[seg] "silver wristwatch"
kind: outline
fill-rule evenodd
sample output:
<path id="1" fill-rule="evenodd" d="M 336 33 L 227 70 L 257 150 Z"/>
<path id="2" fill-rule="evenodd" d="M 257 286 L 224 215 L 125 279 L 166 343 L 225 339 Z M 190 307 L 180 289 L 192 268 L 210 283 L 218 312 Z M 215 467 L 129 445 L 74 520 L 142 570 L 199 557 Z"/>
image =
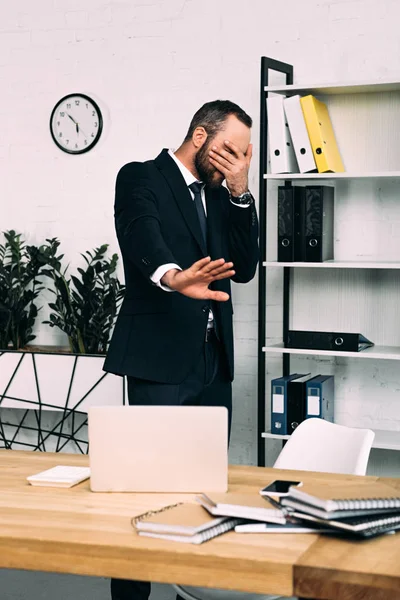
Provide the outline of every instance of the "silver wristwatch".
<path id="1" fill-rule="evenodd" d="M 253 197 L 249 190 L 237 197 L 231 195 L 231 201 L 236 204 L 243 205 L 250 205 L 253 201 Z"/>

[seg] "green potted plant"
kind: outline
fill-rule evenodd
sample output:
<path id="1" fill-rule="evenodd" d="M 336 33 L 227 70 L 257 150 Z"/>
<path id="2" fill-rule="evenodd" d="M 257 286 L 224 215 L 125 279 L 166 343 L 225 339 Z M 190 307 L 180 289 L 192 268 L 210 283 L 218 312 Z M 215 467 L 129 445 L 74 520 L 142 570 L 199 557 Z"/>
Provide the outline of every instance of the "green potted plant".
<path id="1" fill-rule="evenodd" d="M 43 322 L 53 327 L 57 327 L 67 335 L 71 352 L 78 354 L 105 355 L 107 349 L 118 308 L 124 296 L 124 287 L 119 281 L 115 274 L 118 262 L 117 254 L 107 257 L 108 244 L 105 244 L 91 251 L 86 251 L 82 256 L 86 263 L 85 268 L 77 268 L 78 275 L 67 276 L 68 267 L 62 270 L 60 257 L 56 257 L 59 245 L 58 239 L 49 239 L 47 248 L 49 252 L 47 260 L 51 268 L 44 272 L 53 279 L 54 289 L 50 290 L 55 296 L 55 301 L 49 304 L 51 312 L 48 320 Z"/>
<path id="2" fill-rule="evenodd" d="M 38 247 L 31 245 L 27 245 L 20 234 L 13 230 L 4 231 L 5 243 L 0 245 L 0 348 L 18 350 L 25 348 L 35 337 L 33 329 L 38 312 L 37 300 L 40 293 L 44 288 L 39 278 L 44 274 L 46 263 L 46 254 L 43 247 Z"/>

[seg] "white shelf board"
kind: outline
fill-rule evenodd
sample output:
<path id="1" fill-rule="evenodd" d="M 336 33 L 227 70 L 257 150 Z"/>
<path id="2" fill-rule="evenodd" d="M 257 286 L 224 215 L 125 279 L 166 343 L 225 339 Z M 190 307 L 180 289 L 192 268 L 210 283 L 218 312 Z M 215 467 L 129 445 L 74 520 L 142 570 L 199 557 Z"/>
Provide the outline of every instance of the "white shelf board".
<path id="1" fill-rule="evenodd" d="M 279 181 L 284 180 L 333 180 L 356 179 L 395 179 L 400 178 L 400 171 L 380 171 L 378 172 L 355 172 L 333 173 L 268 173 L 264 174 L 264 179 L 269 180 L 275 180 Z"/>
<path id="2" fill-rule="evenodd" d="M 271 439 L 284 440 L 288 440 L 290 437 L 290 435 L 287 435 L 275 434 L 270 431 L 266 431 L 268 432 L 262 432 L 261 436 L 262 438 Z"/>
<path id="3" fill-rule="evenodd" d="M 333 356 L 350 357 L 364 359 L 395 360 L 400 360 L 400 347 L 394 346 L 373 346 L 360 352 L 333 351 L 292 348 L 285 348 L 282 343 L 269 346 L 263 347 L 263 352 L 270 353 L 281 354 L 285 353 L 292 354 L 315 355 L 326 356 Z"/>
<path id="4" fill-rule="evenodd" d="M 374 438 L 373 448 L 381 449 L 385 449 L 400 450 L 400 431 L 375 430 L 375 440 Z"/>
<path id="5" fill-rule="evenodd" d="M 262 262 L 264 267 L 283 267 L 306 268 L 329 268 L 352 269 L 400 269 L 400 262 L 396 261 L 341 261 L 329 260 L 322 262 L 289 262 L 267 261 Z"/>
<path id="6" fill-rule="evenodd" d="M 391 79 L 381 79 L 381 80 L 350 82 L 342 82 L 315 84 L 300 84 L 273 86 L 265 86 L 264 89 L 266 92 L 277 93 L 288 95 L 298 94 L 303 95 L 311 94 L 318 95 L 330 95 L 347 94 L 368 93 L 387 92 L 400 91 L 400 81 Z"/>
<path id="7" fill-rule="evenodd" d="M 375 434 L 374 442 L 372 447 L 378 449 L 382 449 L 395 450 L 400 451 L 400 431 L 374 430 Z M 288 435 L 284 435 L 274 434 L 269 431 L 261 433 L 261 437 L 271 439 L 289 440 L 290 436 Z"/>

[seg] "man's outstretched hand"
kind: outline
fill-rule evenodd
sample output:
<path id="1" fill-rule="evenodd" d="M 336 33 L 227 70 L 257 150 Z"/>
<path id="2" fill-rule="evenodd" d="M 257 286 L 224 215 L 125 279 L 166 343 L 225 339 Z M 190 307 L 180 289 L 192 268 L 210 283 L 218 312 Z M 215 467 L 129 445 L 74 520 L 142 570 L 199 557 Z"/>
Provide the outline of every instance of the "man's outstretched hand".
<path id="1" fill-rule="evenodd" d="M 192 298 L 199 299 L 221 301 L 227 301 L 230 295 L 221 291 L 210 290 L 208 286 L 214 281 L 231 277 L 235 274 L 232 261 L 227 263 L 224 259 L 219 259 L 212 261 L 210 257 L 206 257 L 196 262 L 186 270 L 170 269 L 163 277 L 161 282 L 172 289 Z"/>

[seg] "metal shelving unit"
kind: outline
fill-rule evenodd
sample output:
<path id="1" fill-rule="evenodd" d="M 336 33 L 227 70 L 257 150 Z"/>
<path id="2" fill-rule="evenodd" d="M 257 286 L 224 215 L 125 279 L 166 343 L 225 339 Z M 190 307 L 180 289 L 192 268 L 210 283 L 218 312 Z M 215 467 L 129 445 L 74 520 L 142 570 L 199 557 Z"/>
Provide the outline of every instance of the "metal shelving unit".
<path id="1" fill-rule="evenodd" d="M 343 132 L 343 123 L 340 119 L 344 107 L 348 115 L 354 115 L 355 102 L 361 102 L 368 110 L 384 97 L 388 98 L 388 120 L 400 102 L 400 82 L 395 80 L 383 80 L 313 85 L 293 85 L 293 66 L 262 56 L 261 63 L 260 107 L 260 164 L 259 205 L 260 227 L 260 255 L 258 306 L 258 428 L 258 465 L 265 466 L 265 439 L 288 439 L 289 436 L 280 436 L 265 431 L 266 403 L 266 356 L 273 355 L 282 357 L 282 375 L 290 374 L 290 355 L 312 355 L 396 361 L 400 360 L 400 346 L 387 346 L 378 344 L 359 353 L 349 352 L 319 351 L 285 348 L 283 343 L 267 344 L 266 306 L 267 290 L 267 268 L 283 268 L 283 316 L 282 339 L 286 340 L 289 327 L 290 305 L 290 295 L 295 272 L 304 273 L 306 269 L 338 269 L 343 270 L 356 269 L 358 274 L 367 269 L 378 270 L 400 270 L 400 262 L 395 260 L 333 260 L 322 263 L 277 262 L 276 260 L 267 260 L 267 220 L 268 182 L 278 182 L 288 187 L 295 181 L 303 182 L 320 180 L 324 183 L 338 184 L 342 182 L 351 184 L 351 180 L 371 181 L 373 185 L 379 185 L 379 181 L 397 181 L 400 177 L 400 170 L 395 170 L 398 164 L 398 154 L 392 150 L 393 160 L 385 162 L 385 156 L 380 162 L 377 154 L 372 154 L 365 164 L 352 164 L 347 173 L 311 173 L 275 174 L 267 173 L 268 145 L 268 124 L 266 101 L 269 93 L 280 94 L 288 96 L 295 94 L 305 95 L 310 94 L 331 98 Z M 376 437 L 373 447 L 400 451 L 400 431 L 390 431 L 375 429 Z M 379 134 L 369 125 L 368 118 L 357 124 L 368 138 L 365 142 L 373 147 L 372 140 Z M 286 85 L 269 85 L 270 70 L 283 74 L 286 79 Z M 393 139 L 391 149 L 397 147 L 397 137 Z M 382 148 L 387 143 L 383 136 L 380 140 Z M 383 170 L 387 163 L 389 170 Z"/>

